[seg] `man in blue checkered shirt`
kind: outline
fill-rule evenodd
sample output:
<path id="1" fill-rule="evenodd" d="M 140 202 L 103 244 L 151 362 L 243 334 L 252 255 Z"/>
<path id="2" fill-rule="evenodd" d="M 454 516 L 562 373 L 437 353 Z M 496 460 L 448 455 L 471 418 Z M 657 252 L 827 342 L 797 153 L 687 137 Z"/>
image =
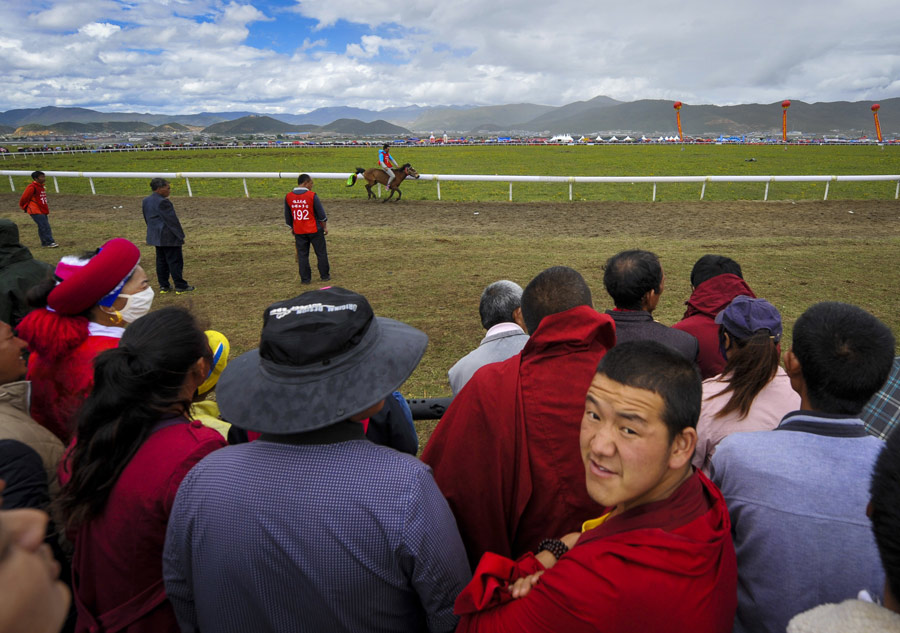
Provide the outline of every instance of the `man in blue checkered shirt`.
<path id="1" fill-rule="evenodd" d="M 399 321 L 375 317 L 364 296 L 334 286 L 271 305 L 265 312 L 260 346 L 229 363 L 218 382 L 217 399 L 223 417 L 239 427 L 263 433 L 256 441 L 219 450 L 220 458 L 197 463 L 181 484 L 170 516 L 163 563 L 166 593 L 174 609 L 182 632 L 257 633 L 454 631 L 458 620 L 453 614 L 453 601 L 471 577 L 466 554 L 451 510 L 434 481 L 430 468 L 414 457 L 368 441 L 360 422 L 381 410 L 385 399 L 409 377 L 424 353 L 427 335 Z"/>
<path id="2" fill-rule="evenodd" d="M 865 423 L 866 430 L 871 434 L 885 440 L 889 437 L 896 427 L 900 418 L 900 356 L 894 358 L 893 366 L 887 381 L 880 391 L 874 396 L 864 408 L 860 416 Z"/>

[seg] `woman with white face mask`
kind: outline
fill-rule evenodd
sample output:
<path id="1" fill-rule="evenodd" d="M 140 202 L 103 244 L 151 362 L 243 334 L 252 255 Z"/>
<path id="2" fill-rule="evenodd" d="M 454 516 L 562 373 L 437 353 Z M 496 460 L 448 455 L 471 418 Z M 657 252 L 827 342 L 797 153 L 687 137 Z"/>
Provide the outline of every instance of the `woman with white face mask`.
<path id="1" fill-rule="evenodd" d="M 98 251 L 81 256 L 65 256 L 57 266 L 54 276 L 28 292 L 29 303 L 36 308 L 17 327 L 18 336 L 28 343 L 31 353 L 29 357 L 27 379 L 32 381 L 31 415 L 36 421 L 56 434 L 64 443 L 68 443 L 74 431 L 74 415 L 93 387 L 93 359 L 100 352 L 117 346 L 126 326 L 149 312 L 154 296 L 146 274 L 140 264 L 140 251 L 131 241 L 117 237 L 105 243 Z"/>

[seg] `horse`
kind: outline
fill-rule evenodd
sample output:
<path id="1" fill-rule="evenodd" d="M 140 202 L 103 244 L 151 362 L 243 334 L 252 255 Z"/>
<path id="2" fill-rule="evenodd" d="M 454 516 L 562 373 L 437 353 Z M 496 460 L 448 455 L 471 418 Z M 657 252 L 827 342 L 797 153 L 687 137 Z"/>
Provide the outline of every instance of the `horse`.
<path id="1" fill-rule="evenodd" d="M 368 169 L 356 168 L 356 172 L 350 176 L 347 186 L 353 186 L 361 174 L 366 183 L 365 187 L 368 194 L 368 199 L 373 199 L 377 197 L 372 190 L 373 185 L 377 182 L 386 186 L 388 181 L 389 177 L 385 171 L 379 168 L 372 168 Z M 417 171 L 411 167 L 410 163 L 407 163 L 402 166 L 394 169 L 395 177 L 390 187 L 390 194 L 383 202 L 389 202 L 396 191 L 398 202 L 402 197 L 402 193 L 399 189 L 399 186 L 407 177 L 417 179 L 420 177 Z"/>

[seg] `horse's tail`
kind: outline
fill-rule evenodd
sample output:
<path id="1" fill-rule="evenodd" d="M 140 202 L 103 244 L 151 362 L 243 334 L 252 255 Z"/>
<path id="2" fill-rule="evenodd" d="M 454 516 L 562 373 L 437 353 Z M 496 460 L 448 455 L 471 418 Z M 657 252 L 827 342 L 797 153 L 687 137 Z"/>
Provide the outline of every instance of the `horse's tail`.
<path id="1" fill-rule="evenodd" d="M 347 182 L 347 186 L 350 187 L 354 185 L 357 180 L 358 176 L 366 171 L 362 168 L 356 168 L 356 172 L 349 177 Z"/>

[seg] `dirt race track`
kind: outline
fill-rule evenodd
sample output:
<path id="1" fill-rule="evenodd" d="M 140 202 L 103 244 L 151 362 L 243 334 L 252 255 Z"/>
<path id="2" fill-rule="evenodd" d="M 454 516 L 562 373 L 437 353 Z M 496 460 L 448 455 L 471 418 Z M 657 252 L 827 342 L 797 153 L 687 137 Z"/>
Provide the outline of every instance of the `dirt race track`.
<path id="1" fill-rule="evenodd" d="M 325 205 L 333 228 L 384 228 L 396 231 L 434 230 L 452 235 L 481 234 L 555 235 L 561 237 L 613 237 L 626 234 L 641 237 L 688 239 L 722 239 L 772 237 L 822 238 L 883 237 L 900 234 L 900 202 L 892 201 L 710 202 L 617 203 L 613 202 L 543 202 L 539 203 L 406 201 L 386 203 L 350 200 L 326 200 Z M 214 220 L 219 226 L 279 222 L 281 199 L 211 198 L 189 198 L 173 197 L 178 213 L 183 219 Z M 132 210 L 133 218 L 140 219 L 139 200 L 133 197 L 51 195 L 51 209 L 88 220 L 107 219 L 113 206 Z M 9 209 L 13 196 L 5 195 L 4 208 Z"/>

